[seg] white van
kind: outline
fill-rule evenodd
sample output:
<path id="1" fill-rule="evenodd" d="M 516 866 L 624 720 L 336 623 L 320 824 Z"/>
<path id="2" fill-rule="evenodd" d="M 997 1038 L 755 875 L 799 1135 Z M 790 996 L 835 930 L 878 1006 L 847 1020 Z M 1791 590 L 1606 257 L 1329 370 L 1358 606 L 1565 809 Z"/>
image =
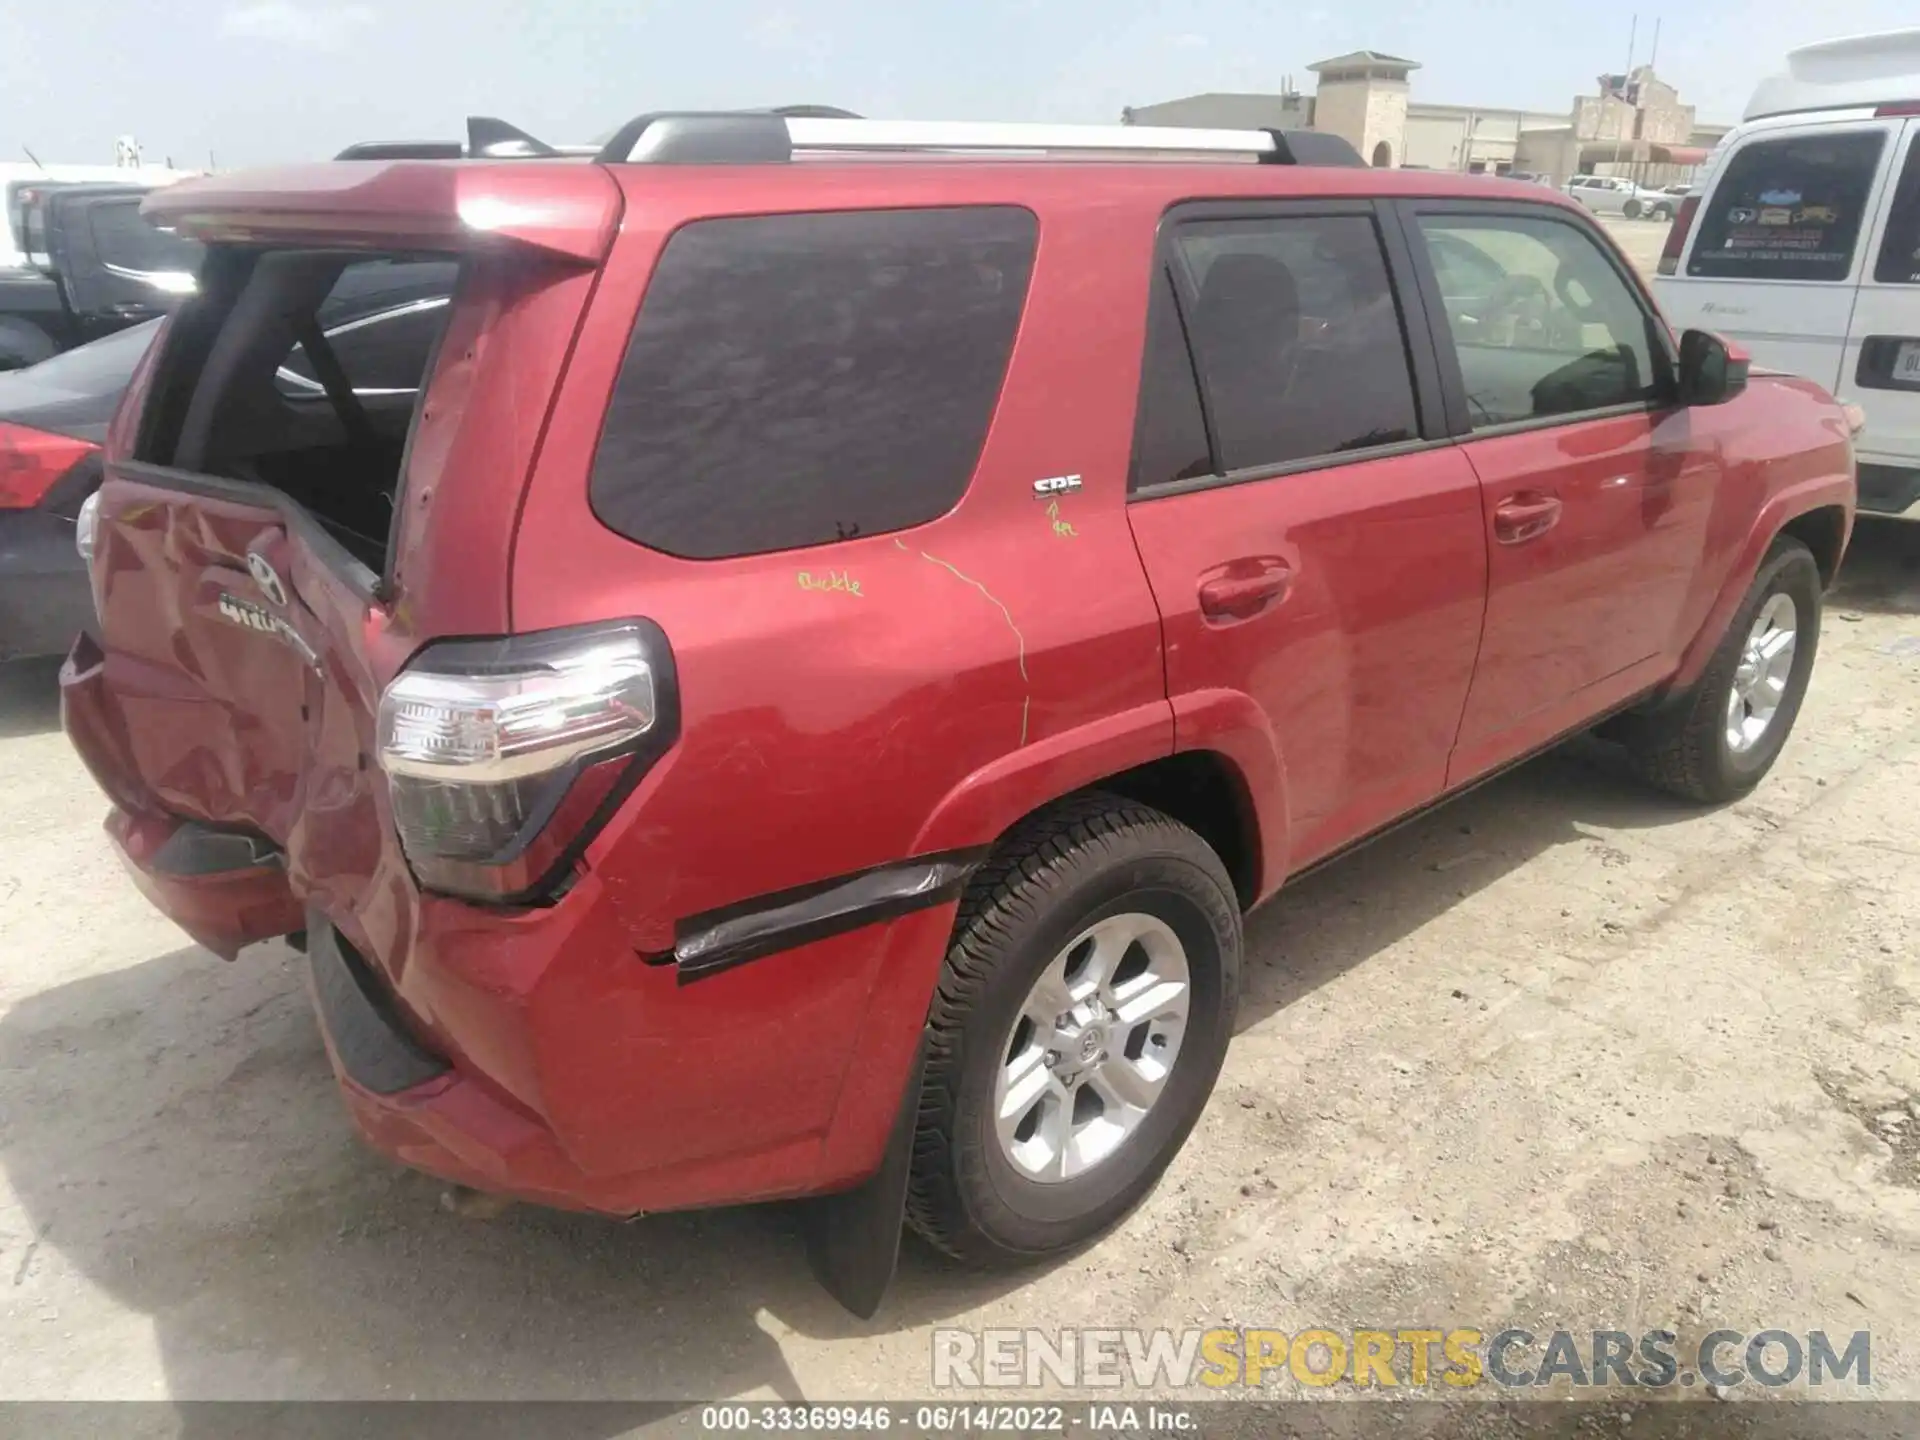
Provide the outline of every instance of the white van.
<path id="1" fill-rule="evenodd" d="M 1857 441 L 1860 510 L 1920 519 L 1920 29 L 1823 42 L 1789 53 L 1787 70 L 1760 83 L 1742 120 L 1717 146 L 1669 232 L 1654 290 L 1674 329 L 1707 328 L 1747 347 L 1756 364 L 1809 376 L 1866 412 L 1866 426 Z"/>

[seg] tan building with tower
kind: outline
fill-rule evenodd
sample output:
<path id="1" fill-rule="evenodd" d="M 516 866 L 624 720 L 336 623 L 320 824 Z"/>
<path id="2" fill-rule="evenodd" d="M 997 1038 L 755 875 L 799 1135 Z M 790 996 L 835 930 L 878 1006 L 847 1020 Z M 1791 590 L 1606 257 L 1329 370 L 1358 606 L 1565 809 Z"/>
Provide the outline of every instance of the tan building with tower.
<path id="1" fill-rule="evenodd" d="M 1318 77 L 1311 128 L 1338 134 L 1349 141 L 1374 167 L 1390 168 L 1404 163 L 1409 106 L 1410 73 L 1419 67 L 1417 62 L 1365 49 L 1312 64 L 1307 68 Z"/>
<path id="2" fill-rule="evenodd" d="M 1567 112 L 1539 112 L 1490 107 L 1422 103 L 1411 98 L 1411 75 L 1420 62 L 1370 49 L 1315 62 L 1316 94 L 1304 96 L 1287 80 L 1273 93 L 1209 93 L 1123 110 L 1123 123 L 1230 128 L 1311 128 L 1343 136 L 1371 165 L 1496 174 L 1527 173 L 1558 185 L 1578 173 L 1630 175 L 1651 186 L 1687 181 L 1728 126 L 1698 124 L 1693 107 L 1682 104 L 1674 87 L 1658 78 L 1650 65 L 1600 77 L 1594 94 L 1576 97 Z"/>

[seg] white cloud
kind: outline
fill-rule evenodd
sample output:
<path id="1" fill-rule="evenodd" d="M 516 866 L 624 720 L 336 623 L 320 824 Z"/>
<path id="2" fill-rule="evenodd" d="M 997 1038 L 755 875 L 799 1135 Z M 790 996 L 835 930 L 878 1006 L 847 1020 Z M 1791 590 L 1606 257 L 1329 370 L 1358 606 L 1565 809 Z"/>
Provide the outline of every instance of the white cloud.
<path id="1" fill-rule="evenodd" d="M 373 23 L 377 17 L 373 9 L 361 3 L 340 6 L 304 5 L 291 0 L 248 0 L 230 7 L 221 19 L 222 34 L 272 42 L 310 50 L 333 50 L 341 48 L 355 32 Z"/>
<path id="2" fill-rule="evenodd" d="M 1201 34 L 1189 32 L 1175 36 L 1174 44 L 1179 48 L 1188 49 L 1204 48 L 1210 43 L 1207 37 Z"/>

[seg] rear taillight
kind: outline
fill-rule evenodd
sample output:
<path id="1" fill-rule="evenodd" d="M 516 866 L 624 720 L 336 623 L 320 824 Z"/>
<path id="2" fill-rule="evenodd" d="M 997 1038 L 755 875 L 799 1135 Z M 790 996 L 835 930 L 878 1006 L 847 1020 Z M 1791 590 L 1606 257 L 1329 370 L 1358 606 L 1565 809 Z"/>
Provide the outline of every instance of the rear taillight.
<path id="1" fill-rule="evenodd" d="M 76 519 L 75 543 L 78 553 L 83 561 L 90 563 L 96 547 L 100 498 L 100 491 L 96 490 L 87 496 L 79 508 Z"/>
<path id="2" fill-rule="evenodd" d="M 1700 195 L 1693 194 L 1684 197 L 1670 226 L 1657 267 L 1657 273 L 1663 276 L 1676 275 L 1680 258 L 1700 205 Z"/>
<path id="3" fill-rule="evenodd" d="M 78 463 L 99 448 L 91 442 L 0 421 L 0 509 L 29 509 L 38 506 L 55 484 Z"/>
<path id="4" fill-rule="evenodd" d="M 423 887 L 468 898 L 519 904 L 549 900 L 563 888 L 581 852 L 677 732 L 678 713 L 671 655 L 664 634 L 648 620 L 629 620 L 494 640 L 438 642 L 425 648 L 388 687 L 379 706 L 379 761 L 390 781 L 391 804 L 402 847 Z"/>

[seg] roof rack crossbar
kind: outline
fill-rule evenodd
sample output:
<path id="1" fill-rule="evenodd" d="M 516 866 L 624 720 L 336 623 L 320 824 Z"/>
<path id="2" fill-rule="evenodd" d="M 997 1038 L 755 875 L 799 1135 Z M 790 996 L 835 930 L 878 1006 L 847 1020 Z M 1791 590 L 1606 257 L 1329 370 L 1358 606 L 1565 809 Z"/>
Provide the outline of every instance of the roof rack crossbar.
<path id="1" fill-rule="evenodd" d="M 616 132 L 598 154 L 602 163 L 778 163 L 802 152 L 846 153 L 1025 154 L 1101 154 L 1248 157 L 1270 164 L 1360 165 L 1360 157 L 1349 143 L 1331 134 L 1293 131 L 981 122 L 882 121 L 760 112 L 674 112 L 639 116 Z"/>

